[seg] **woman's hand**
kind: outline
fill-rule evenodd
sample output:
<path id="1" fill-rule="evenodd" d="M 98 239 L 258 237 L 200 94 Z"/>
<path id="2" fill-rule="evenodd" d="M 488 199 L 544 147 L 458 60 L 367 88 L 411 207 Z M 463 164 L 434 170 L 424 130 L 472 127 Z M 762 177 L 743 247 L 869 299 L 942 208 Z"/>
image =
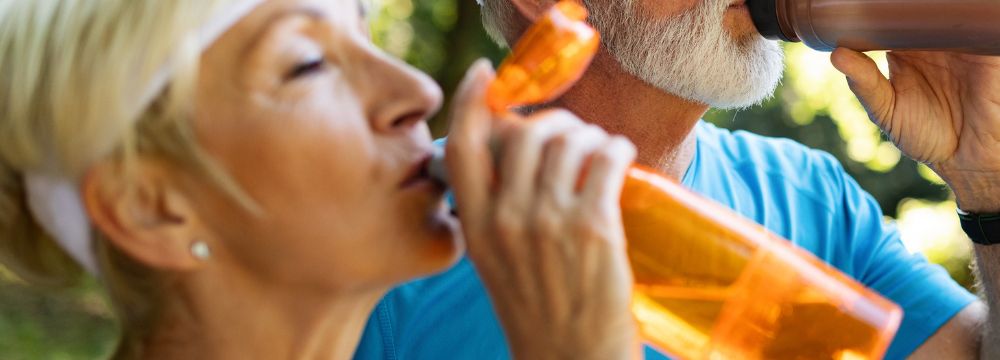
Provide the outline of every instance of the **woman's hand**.
<path id="1" fill-rule="evenodd" d="M 452 116 L 452 129 L 446 149 L 450 177 L 470 256 L 487 288 L 516 358 L 568 358 L 621 359 L 639 355 L 636 331 L 630 308 L 632 277 L 627 256 L 619 204 L 619 198 L 626 171 L 635 156 L 634 146 L 623 138 L 610 136 L 598 127 L 587 125 L 566 111 L 547 111 L 526 119 L 494 120 L 485 103 L 486 89 L 493 76 L 488 62 L 481 61 L 472 68 L 458 91 Z M 490 147 L 494 142 L 503 147 L 495 153 Z"/>
<path id="2" fill-rule="evenodd" d="M 861 101 L 871 118 L 908 157 L 929 164 L 955 191 L 959 204 L 964 210 L 976 212 L 1000 212 L 1000 190 L 996 189 L 1000 181 L 1000 57 L 941 52 L 895 51 L 888 54 L 890 77 L 885 79 L 872 60 L 861 53 L 841 48 L 832 53 L 833 64 L 847 76 L 851 88 Z"/>

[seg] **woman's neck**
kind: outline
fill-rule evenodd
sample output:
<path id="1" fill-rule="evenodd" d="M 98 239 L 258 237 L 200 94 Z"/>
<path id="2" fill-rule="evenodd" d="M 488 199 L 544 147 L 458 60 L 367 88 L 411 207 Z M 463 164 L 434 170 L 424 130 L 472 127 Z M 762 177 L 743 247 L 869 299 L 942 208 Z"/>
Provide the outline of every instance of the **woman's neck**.
<path id="1" fill-rule="evenodd" d="M 157 325 L 148 338 L 142 341 L 141 357 L 153 359 L 239 359 L 256 358 L 279 359 L 350 359 L 353 355 L 371 311 L 386 290 L 347 292 L 334 295 L 303 295 L 283 289 L 272 289 L 265 291 L 249 291 L 250 286 L 235 286 L 233 281 L 225 284 L 181 290 L 177 301 L 170 301 Z"/>

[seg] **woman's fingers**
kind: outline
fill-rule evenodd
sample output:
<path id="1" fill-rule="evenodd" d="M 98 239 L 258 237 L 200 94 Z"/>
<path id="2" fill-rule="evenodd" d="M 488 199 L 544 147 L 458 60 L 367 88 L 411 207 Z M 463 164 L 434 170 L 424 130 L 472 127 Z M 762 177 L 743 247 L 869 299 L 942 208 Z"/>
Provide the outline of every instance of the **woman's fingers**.
<path id="1" fill-rule="evenodd" d="M 475 219 L 481 219 L 489 200 L 489 191 L 493 176 L 492 155 L 489 147 L 492 126 L 492 115 L 486 104 L 486 91 L 494 76 L 490 63 L 486 60 L 479 60 L 470 69 L 457 91 L 451 115 L 451 129 L 446 147 L 446 160 L 452 187 L 456 195 L 456 201 L 459 211 L 463 213 L 463 226 L 481 226 Z"/>
<path id="2" fill-rule="evenodd" d="M 602 148 L 591 156 L 581 196 L 581 201 L 594 207 L 605 210 L 610 209 L 618 210 L 619 206 L 620 195 L 628 169 L 634 161 L 636 154 L 636 148 L 630 141 L 621 136 L 612 136 Z M 591 215 L 601 217 L 608 214 L 591 214 Z"/>
<path id="3" fill-rule="evenodd" d="M 473 71 L 460 91 L 462 97 L 458 99 L 448 149 L 449 165 L 471 258 L 490 293 L 515 355 L 529 358 L 591 353 L 595 349 L 632 347 L 632 335 L 610 340 L 606 334 L 632 334 L 634 330 L 629 320 L 630 269 L 623 245 L 613 249 L 607 245 L 625 243 L 618 202 L 625 171 L 635 156 L 635 149 L 624 139 L 610 136 L 598 128 L 587 125 L 566 111 L 541 112 L 527 120 L 505 120 L 489 113 L 483 101 L 485 86 L 476 86 L 476 75 Z M 578 331 L 579 324 L 605 324 L 609 329 L 595 333 Z M 501 153 L 496 162 L 491 153 Z M 581 169 L 590 168 L 584 176 Z"/>
<path id="4" fill-rule="evenodd" d="M 545 202 L 558 209 L 565 209 L 572 205 L 576 197 L 582 174 L 581 168 L 586 162 L 587 157 L 607 141 L 608 135 L 601 129 L 592 125 L 588 125 L 565 133 L 549 142 L 546 146 L 539 182 L 539 200 Z"/>
<path id="5" fill-rule="evenodd" d="M 581 253 L 580 266 L 581 279 L 588 279 L 578 284 L 582 293 L 596 293 L 605 292 L 606 299 L 612 303 L 627 303 L 631 277 L 628 265 L 620 208 L 620 196 L 626 175 L 636 155 L 636 150 L 633 144 L 623 137 L 617 136 L 609 138 L 601 149 L 593 153 L 589 160 L 580 199 L 579 215 L 588 220 L 578 224 L 580 235 L 578 239 L 579 246 L 592 249 Z M 605 290 L 595 287 L 606 286 Z"/>
<path id="6" fill-rule="evenodd" d="M 508 128 L 506 133 L 501 136 L 503 142 L 500 161 L 499 186 L 495 198 L 496 204 L 494 222 L 497 238 L 495 245 L 497 252 L 513 259 L 527 259 L 533 256 L 547 256 L 536 252 L 539 248 L 535 247 L 537 241 L 550 241 L 549 235 L 558 236 L 563 214 L 549 211 L 539 214 L 537 180 L 542 162 L 542 153 L 547 143 L 564 133 L 585 126 L 575 116 L 564 111 L 548 111 L 535 116 L 527 120 L 519 120 L 518 126 Z M 513 275 L 525 281 L 538 276 L 536 269 L 517 268 Z M 539 224 L 550 224 L 541 229 Z M 547 233 L 542 235 L 541 230 Z"/>
<path id="7" fill-rule="evenodd" d="M 589 155 L 609 138 L 604 131 L 592 125 L 587 125 L 563 133 L 552 138 L 545 146 L 540 173 L 535 190 L 534 236 L 538 240 L 532 242 L 536 254 L 547 261 L 539 263 L 540 271 L 537 275 L 547 300 L 547 310 L 556 321 L 565 321 L 573 316 L 573 301 L 559 293 L 578 293 L 578 282 L 569 280 L 579 279 L 578 266 L 566 266 L 578 262 L 580 255 L 575 243 L 571 238 L 569 224 L 579 222 L 573 219 L 577 212 L 572 208 L 577 204 L 576 183 L 581 174 L 581 167 Z"/>
<path id="8" fill-rule="evenodd" d="M 504 142 L 500 164 L 501 171 L 500 178 L 499 202 L 504 211 L 511 211 L 522 215 L 529 212 L 537 194 L 535 190 L 539 177 L 543 151 L 547 144 L 557 138 L 562 134 L 585 127 L 584 123 L 567 111 L 558 110 L 545 112 L 530 118 L 516 131 L 508 135 Z"/>

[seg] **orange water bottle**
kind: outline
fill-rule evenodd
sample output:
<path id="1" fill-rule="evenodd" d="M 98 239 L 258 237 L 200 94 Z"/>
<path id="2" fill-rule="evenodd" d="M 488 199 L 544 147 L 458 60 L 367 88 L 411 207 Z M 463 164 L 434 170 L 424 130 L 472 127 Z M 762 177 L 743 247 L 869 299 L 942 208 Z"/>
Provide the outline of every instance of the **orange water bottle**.
<path id="1" fill-rule="evenodd" d="M 883 356 L 901 321 L 901 308 L 804 251 L 724 207 L 682 188 L 677 182 L 635 165 L 629 171 L 620 200 L 630 259 L 636 283 L 632 308 L 644 340 L 671 356 L 684 359 L 875 359 Z M 494 112 L 504 112 L 511 107 L 544 103 L 555 99 L 579 79 L 597 51 L 600 36 L 584 22 L 588 11 L 575 2 L 563 1 L 556 4 L 528 30 L 501 66 L 488 94 L 488 103 Z"/>

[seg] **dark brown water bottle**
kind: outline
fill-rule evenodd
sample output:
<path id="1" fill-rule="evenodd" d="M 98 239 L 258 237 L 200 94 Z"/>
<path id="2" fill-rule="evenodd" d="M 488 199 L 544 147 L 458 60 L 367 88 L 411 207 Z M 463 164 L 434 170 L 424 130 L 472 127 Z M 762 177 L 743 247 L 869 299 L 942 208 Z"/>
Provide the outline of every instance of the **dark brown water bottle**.
<path id="1" fill-rule="evenodd" d="M 837 47 L 845 47 L 861 51 L 876 50 L 942 50 L 991 55 L 1000 55 L 1000 0 L 749 0 L 748 4 L 755 26 L 765 38 L 800 42 L 816 50 L 829 51 Z"/>

